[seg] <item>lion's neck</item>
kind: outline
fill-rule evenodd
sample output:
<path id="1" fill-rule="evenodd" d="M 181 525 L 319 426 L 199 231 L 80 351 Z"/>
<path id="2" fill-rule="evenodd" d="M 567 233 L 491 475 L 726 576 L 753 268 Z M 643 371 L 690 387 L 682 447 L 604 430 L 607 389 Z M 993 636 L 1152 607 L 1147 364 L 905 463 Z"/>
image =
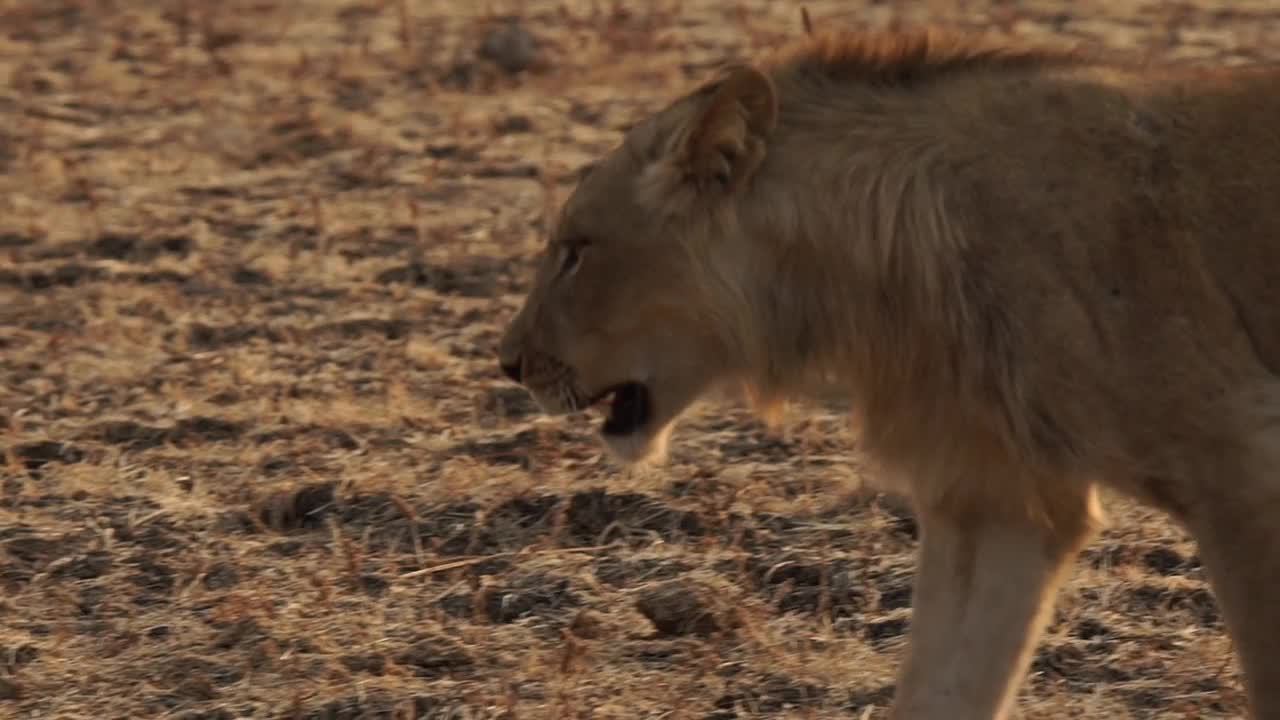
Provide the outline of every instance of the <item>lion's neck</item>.
<path id="1" fill-rule="evenodd" d="M 959 259 L 964 240 L 945 207 L 940 169 L 950 161 L 942 134 L 924 118 L 930 110 L 930 97 L 898 98 L 892 103 L 867 101 L 870 108 L 843 106 L 836 100 L 782 96 L 782 121 L 756 185 L 742 206 L 742 227 L 750 229 L 749 245 L 759 253 L 761 285 L 756 296 L 770 329 L 760 341 L 770 346 L 764 357 L 778 358 L 760 384 L 776 386 L 784 395 L 842 384 L 866 398 L 869 386 L 883 387 L 895 379 L 885 367 L 893 365 L 912 375 L 912 363 L 931 362 L 932 348 L 959 331 L 955 293 L 960 292 Z"/>

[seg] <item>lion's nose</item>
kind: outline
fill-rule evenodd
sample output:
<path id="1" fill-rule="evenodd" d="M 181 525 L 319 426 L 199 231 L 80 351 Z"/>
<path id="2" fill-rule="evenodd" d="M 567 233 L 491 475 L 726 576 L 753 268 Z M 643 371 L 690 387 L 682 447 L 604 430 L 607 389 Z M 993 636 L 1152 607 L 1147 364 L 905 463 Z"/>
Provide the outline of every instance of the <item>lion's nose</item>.
<path id="1" fill-rule="evenodd" d="M 499 364 L 502 371 L 506 376 L 516 383 L 520 383 L 522 378 L 521 367 L 521 362 L 519 356 L 512 361 L 499 360 Z"/>

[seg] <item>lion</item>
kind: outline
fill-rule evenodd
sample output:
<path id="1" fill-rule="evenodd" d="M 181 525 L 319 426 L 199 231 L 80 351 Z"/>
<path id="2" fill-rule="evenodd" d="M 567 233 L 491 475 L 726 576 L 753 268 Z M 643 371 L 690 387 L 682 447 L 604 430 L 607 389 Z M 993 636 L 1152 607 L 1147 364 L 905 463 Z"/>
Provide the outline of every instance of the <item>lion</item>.
<path id="1" fill-rule="evenodd" d="M 1254 717 L 1280 719 L 1280 95 L 1280 69 L 1190 67 L 1103 58 L 1102 54 L 925 30 L 869 34 L 836 29 L 816 33 L 720 71 L 633 125 L 584 175 L 561 208 L 528 294 L 499 343 L 499 367 L 552 415 L 605 406 L 601 435 L 611 454 L 626 464 L 661 459 L 672 427 L 690 405 L 717 387 L 742 385 L 760 410 L 838 390 L 857 416 L 860 445 L 875 469 L 869 480 L 909 501 L 921 527 L 910 636 L 890 712 L 893 718 L 1006 718 L 1066 575 L 1103 520 L 1096 493 L 1105 486 L 1164 511 L 1195 538 L 1242 669 Z"/>

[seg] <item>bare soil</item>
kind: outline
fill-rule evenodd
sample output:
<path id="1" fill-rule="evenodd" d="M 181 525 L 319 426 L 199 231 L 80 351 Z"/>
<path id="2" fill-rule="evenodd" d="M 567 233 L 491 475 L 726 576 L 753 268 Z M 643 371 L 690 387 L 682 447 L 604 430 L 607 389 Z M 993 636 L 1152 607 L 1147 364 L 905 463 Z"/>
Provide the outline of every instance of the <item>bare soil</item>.
<path id="1" fill-rule="evenodd" d="M 768 433 L 731 402 L 707 403 L 678 431 L 671 463 L 657 470 L 621 471 L 601 457 L 589 419 L 545 419 L 496 372 L 492 346 L 523 291 L 548 218 L 582 166 L 639 116 L 700 79 L 718 62 L 802 33 L 798 3 L 717 0 L 465 2 L 450 0 L 7 0 L 0 8 L 0 276 L 0 716 L 20 718 L 882 718 L 909 620 L 916 524 L 894 501 L 860 489 L 856 446 L 840 415 L 814 408 Z M 1023 718 L 1239 718 L 1244 708 L 1236 666 L 1192 544 L 1160 516 L 1112 499 L 1113 527 L 1089 549 L 1064 593 L 1022 695 Z M 812 21 L 872 28 L 927 23 L 1078 40 L 1187 61 L 1238 62 L 1280 55 L 1280 13 L 1271 2 L 859 2 L 807 1 Z"/>

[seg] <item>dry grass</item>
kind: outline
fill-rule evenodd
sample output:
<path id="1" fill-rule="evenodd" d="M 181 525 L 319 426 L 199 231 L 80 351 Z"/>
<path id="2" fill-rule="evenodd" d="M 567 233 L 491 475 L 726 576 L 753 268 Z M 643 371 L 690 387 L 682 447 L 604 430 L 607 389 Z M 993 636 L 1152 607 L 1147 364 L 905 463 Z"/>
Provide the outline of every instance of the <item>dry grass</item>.
<path id="1" fill-rule="evenodd" d="M 603 462 L 585 422 L 543 419 L 496 375 L 491 347 L 519 297 L 548 211 L 567 191 L 577 167 L 615 141 L 621 128 L 722 59 L 805 31 L 796 3 L 661 0 L 651 3 L 380 0 L 11 0 L 0 10 L 0 318 L 0 716 L 28 718 L 139 717 L 879 718 L 909 617 L 914 523 L 888 500 L 857 491 L 857 461 L 837 415 L 797 416 L 779 436 L 711 405 L 682 429 L 670 467 L 622 474 Z M 1234 717 L 1243 709 L 1235 665 L 1191 545 L 1158 517 L 1115 502 L 1115 527 L 1091 548 L 1063 599 L 1022 697 L 1025 717 Z M 926 20 L 1020 34 L 1068 36 L 1173 57 L 1235 61 L 1279 52 L 1280 16 L 1267 2 L 980 2 L 856 3 L 807 1 L 811 23 L 877 26 Z"/>

